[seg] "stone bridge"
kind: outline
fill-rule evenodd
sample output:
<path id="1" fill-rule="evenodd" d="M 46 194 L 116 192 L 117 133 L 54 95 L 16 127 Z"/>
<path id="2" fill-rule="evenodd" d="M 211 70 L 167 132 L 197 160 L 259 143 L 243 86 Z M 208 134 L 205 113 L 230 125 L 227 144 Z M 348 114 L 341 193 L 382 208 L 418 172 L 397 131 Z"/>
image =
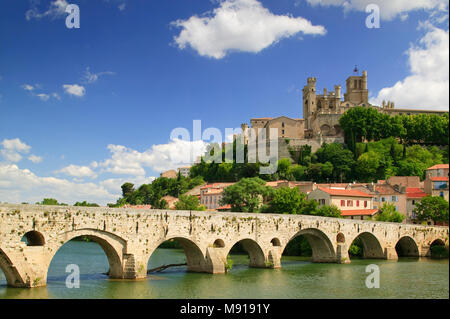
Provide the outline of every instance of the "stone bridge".
<path id="1" fill-rule="evenodd" d="M 55 206 L 0 204 L 0 267 L 6 277 L 9 287 L 34 287 L 46 285 L 48 268 L 57 250 L 70 240 L 80 236 L 86 236 L 99 244 L 107 256 L 110 268 L 109 277 L 120 279 L 138 279 L 146 277 L 148 260 L 157 247 L 165 241 L 173 239 L 178 241 L 184 249 L 188 271 L 218 274 L 225 272 L 227 255 L 232 247 L 239 242 L 250 255 L 250 267 L 281 268 L 281 256 L 288 243 L 297 236 L 303 235 L 309 242 L 313 252 L 312 262 L 349 263 L 348 248 L 357 237 L 361 239 L 365 258 L 392 259 L 398 258 L 397 250 L 404 256 L 429 256 L 432 243 L 448 244 L 449 228 L 330 218 L 300 215 L 255 214 L 245 213 L 221 213 L 178 211 L 144 210 L 113 208 L 98 208 Z"/>

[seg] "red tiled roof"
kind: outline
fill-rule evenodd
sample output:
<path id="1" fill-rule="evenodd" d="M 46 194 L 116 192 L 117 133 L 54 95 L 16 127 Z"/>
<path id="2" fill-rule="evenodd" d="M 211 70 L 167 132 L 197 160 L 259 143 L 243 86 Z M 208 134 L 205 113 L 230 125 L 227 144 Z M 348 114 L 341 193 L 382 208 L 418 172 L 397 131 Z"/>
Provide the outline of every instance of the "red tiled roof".
<path id="1" fill-rule="evenodd" d="M 443 177 L 430 177 L 430 180 L 433 181 L 449 181 L 449 177 L 441 176 Z"/>
<path id="2" fill-rule="evenodd" d="M 372 216 L 379 210 L 377 209 L 360 209 L 358 210 L 343 210 L 341 214 L 341 216 Z"/>
<path id="3" fill-rule="evenodd" d="M 436 165 L 435 165 L 427 169 L 427 170 L 442 169 L 449 169 L 449 164 L 438 164 Z"/>
<path id="4" fill-rule="evenodd" d="M 373 196 L 367 193 L 360 191 L 356 190 L 336 189 L 325 188 L 319 187 L 319 189 L 331 195 L 340 196 L 359 197 L 373 197 Z"/>
<path id="5" fill-rule="evenodd" d="M 217 210 L 222 210 L 231 209 L 231 205 L 229 204 L 222 206 L 217 208 Z"/>
<path id="6" fill-rule="evenodd" d="M 429 195 L 421 190 L 423 189 L 417 188 L 406 188 L 407 198 L 421 198 L 426 196 Z"/>

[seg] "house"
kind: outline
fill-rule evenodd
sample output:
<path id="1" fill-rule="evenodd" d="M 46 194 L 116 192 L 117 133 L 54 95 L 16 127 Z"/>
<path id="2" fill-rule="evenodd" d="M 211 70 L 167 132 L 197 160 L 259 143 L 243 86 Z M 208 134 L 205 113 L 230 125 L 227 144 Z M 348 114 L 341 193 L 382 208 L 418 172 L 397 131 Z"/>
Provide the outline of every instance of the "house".
<path id="1" fill-rule="evenodd" d="M 166 201 L 169 209 L 175 209 L 175 205 L 179 200 L 178 198 L 168 195 L 165 196 L 161 198 Z"/>
<path id="2" fill-rule="evenodd" d="M 177 178 L 178 175 L 176 171 L 174 170 L 169 170 L 167 171 L 166 171 L 160 174 L 160 177 L 171 178 Z"/>
<path id="3" fill-rule="evenodd" d="M 340 209 L 344 218 L 355 219 L 370 219 L 377 213 L 377 209 L 374 209 L 373 204 L 373 195 L 367 193 L 359 190 L 351 190 L 343 188 L 329 188 L 319 187 L 308 194 L 308 199 L 316 200 L 320 206 L 327 205 L 334 205 Z"/>
<path id="4" fill-rule="evenodd" d="M 204 206 L 209 210 L 215 210 L 222 206 L 220 203 L 222 196 L 223 190 L 227 187 L 232 185 L 235 183 L 216 183 L 212 184 L 209 184 L 200 188 L 200 204 Z"/>
<path id="5" fill-rule="evenodd" d="M 407 199 L 406 208 L 406 222 L 413 222 L 416 218 L 414 211 L 416 203 L 422 200 L 423 197 L 428 196 L 428 194 L 424 192 L 421 188 L 417 188 L 411 187 L 413 188 L 406 188 L 406 201 Z"/>
<path id="6" fill-rule="evenodd" d="M 190 172 L 191 166 L 184 166 L 177 169 L 177 171 L 183 176 L 187 178 L 190 176 Z"/>
<path id="7" fill-rule="evenodd" d="M 424 182 L 424 191 L 428 194 L 432 196 L 440 196 L 449 201 L 449 164 L 438 164 L 440 165 L 435 165 L 431 167 L 426 170 L 426 178 Z"/>

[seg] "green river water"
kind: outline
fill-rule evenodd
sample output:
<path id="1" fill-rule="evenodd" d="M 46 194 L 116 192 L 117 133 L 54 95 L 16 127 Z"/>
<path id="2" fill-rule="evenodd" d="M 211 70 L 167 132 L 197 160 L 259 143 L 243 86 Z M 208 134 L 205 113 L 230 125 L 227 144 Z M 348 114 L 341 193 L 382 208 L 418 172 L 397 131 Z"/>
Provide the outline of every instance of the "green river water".
<path id="1" fill-rule="evenodd" d="M 171 268 L 139 281 L 122 281 L 110 280 L 104 273 L 109 269 L 106 256 L 98 244 L 72 241 L 62 247 L 57 253 L 51 263 L 48 274 L 48 282 L 46 287 L 31 289 L 8 288 L 3 274 L 0 270 L 0 298 L 144 298 L 148 299 L 165 298 L 173 299 L 196 298 L 258 298 L 271 299 L 286 298 L 290 299 L 321 298 L 428 298 L 436 299 L 449 298 L 449 260 L 414 259 L 402 258 L 398 261 L 352 259 L 352 264 L 315 264 L 301 257 L 283 257 L 281 269 L 262 269 L 248 268 L 248 257 L 244 255 L 232 255 L 233 267 L 228 274 L 216 275 L 197 273 L 187 273 L 185 267 Z M 184 263 L 185 257 L 183 250 L 169 249 L 157 249 L 150 259 L 148 267 L 151 268 L 172 263 Z M 67 288 L 65 282 L 68 275 L 65 271 L 68 264 L 78 264 L 81 273 L 80 288 Z M 368 289 L 365 284 L 367 275 L 366 266 L 370 264 L 377 264 L 380 268 L 380 288 Z"/>

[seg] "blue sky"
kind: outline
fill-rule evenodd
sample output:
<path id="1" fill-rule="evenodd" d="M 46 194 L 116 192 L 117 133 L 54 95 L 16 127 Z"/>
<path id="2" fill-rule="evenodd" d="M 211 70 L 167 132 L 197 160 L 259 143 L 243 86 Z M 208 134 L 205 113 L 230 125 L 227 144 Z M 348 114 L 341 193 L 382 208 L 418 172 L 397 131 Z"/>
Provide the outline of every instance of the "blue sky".
<path id="1" fill-rule="evenodd" d="M 318 90 L 344 84 L 355 66 L 367 71 L 371 101 L 378 104 L 383 99 L 393 100 L 397 107 L 413 107 L 431 109 L 448 109 L 448 1 L 432 0 L 367 1 L 363 0 L 230 0 L 223 1 L 193 0 L 148 1 L 144 0 L 58 0 L 54 1 L 2 0 L 0 4 L 0 202 L 39 201 L 43 196 L 52 196 L 69 203 L 86 199 L 104 204 L 116 200 L 123 181 L 149 182 L 163 170 L 180 166 L 181 158 L 194 146 L 196 155 L 204 148 L 203 142 L 185 143 L 170 140 L 170 132 L 178 126 L 192 130 L 192 120 L 202 120 L 202 127 L 235 128 L 252 117 L 280 116 L 302 118 L 300 91 L 310 75 L 318 78 Z M 370 3 L 379 3 L 381 17 L 381 28 L 367 29 L 365 6 Z M 70 2 L 80 7 L 80 29 L 67 29 L 65 7 Z"/>

